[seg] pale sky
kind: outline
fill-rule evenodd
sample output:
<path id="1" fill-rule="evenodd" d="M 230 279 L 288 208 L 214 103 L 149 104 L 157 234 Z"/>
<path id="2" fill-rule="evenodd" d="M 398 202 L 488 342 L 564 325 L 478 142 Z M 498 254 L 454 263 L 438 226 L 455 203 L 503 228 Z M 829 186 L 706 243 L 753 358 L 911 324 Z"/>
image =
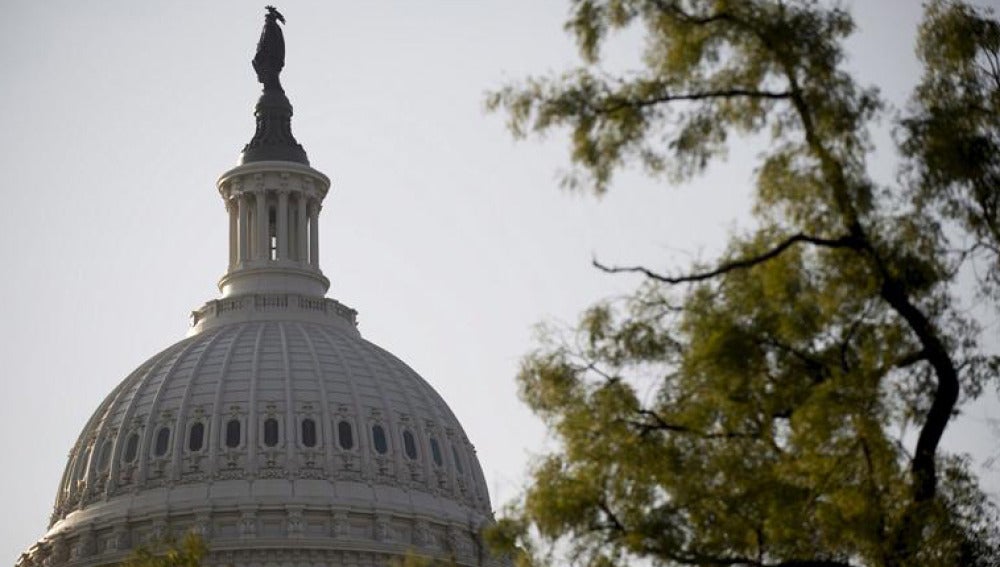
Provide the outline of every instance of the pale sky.
<path id="1" fill-rule="evenodd" d="M 429 381 L 449 403 L 477 447 L 495 508 L 517 494 L 528 458 L 542 447 L 545 431 L 516 398 L 514 378 L 519 358 L 533 348 L 532 327 L 542 321 L 571 323 L 588 304 L 633 290 L 638 279 L 599 274 L 589 265 L 593 255 L 612 263 L 642 263 L 663 268 L 712 257 L 732 229 L 746 225 L 753 157 L 763 148 L 742 146 L 705 178 L 680 188 L 626 173 L 603 199 L 559 191 L 556 175 L 569 164 L 563 136 L 514 143 L 499 116 L 483 114 L 484 92 L 512 79 L 566 69 L 576 62 L 574 43 L 561 29 L 568 5 L 560 0 L 342 2 L 287 0 L 277 6 L 286 17 L 287 58 L 282 82 L 295 109 L 293 131 L 314 165 L 334 181 L 321 216 L 321 267 L 333 282 L 328 295 L 358 309 L 362 335 L 399 356 Z M 0 249 L 0 396 L 9 406 L 0 415 L 4 519 L 0 520 L 0 561 L 12 562 L 45 531 L 65 458 L 88 417 L 107 393 L 142 361 L 185 336 L 190 311 L 218 295 L 215 283 L 225 270 L 227 218 L 214 184 L 253 134 L 252 108 L 259 91 L 250 63 L 263 19 L 263 6 L 247 2 L 7 1 L 0 25 L 0 176 L 0 223 L 7 241 Z M 853 1 L 860 29 L 851 41 L 850 68 L 899 106 L 919 74 L 912 47 L 920 5 L 916 0 Z M 971 408 L 961 426 L 948 432 L 948 445 L 984 458 L 998 453 L 1000 434 L 988 427 L 998 405 L 992 401 Z M 611 50 L 615 67 L 628 67 L 639 50 L 632 35 Z M 872 159 L 880 179 L 892 180 L 894 154 L 883 150 Z M 1000 490 L 1000 472 L 976 468 L 992 491 Z M 990 315 L 987 342 L 997 348 L 998 325 Z M 885 127 L 875 140 L 887 148 Z"/>

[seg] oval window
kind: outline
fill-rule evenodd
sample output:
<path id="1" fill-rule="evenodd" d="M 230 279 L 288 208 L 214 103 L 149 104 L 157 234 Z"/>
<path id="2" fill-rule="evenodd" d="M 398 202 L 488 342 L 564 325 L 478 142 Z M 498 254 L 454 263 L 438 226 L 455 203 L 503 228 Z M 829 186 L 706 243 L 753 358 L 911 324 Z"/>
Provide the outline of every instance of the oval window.
<path id="1" fill-rule="evenodd" d="M 377 424 L 372 426 L 372 432 L 374 447 L 379 454 L 383 454 L 387 453 L 388 449 L 387 441 L 383 427 Z"/>
<path id="2" fill-rule="evenodd" d="M 430 440 L 430 444 L 433 462 L 438 466 L 442 466 L 443 463 L 439 445 L 436 439 L 432 437 Z"/>
<path id="3" fill-rule="evenodd" d="M 413 460 L 417 459 L 417 450 L 414 437 L 409 430 L 404 430 L 403 435 L 404 452 L 409 459 Z"/>
<path id="4" fill-rule="evenodd" d="M 301 421 L 301 440 L 303 445 L 310 448 L 316 446 L 317 442 L 316 424 L 314 420 L 308 418 Z"/>
<path id="5" fill-rule="evenodd" d="M 169 447 L 170 435 L 170 428 L 165 426 L 159 429 L 156 436 L 154 448 L 154 456 L 160 457 L 165 456 Z"/>
<path id="6" fill-rule="evenodd" d="M 239 446 L 241 441 L 241 423 L 239 419 L 232 419 L 227 422 L 225 443 L 227 448 L 235 448 Z"/>
<path id="7" fill-rule="evenodd" d="M 341 448 L 345 450 L 351 450 L 353 447 L 353 433 L 351 424 L 347 421 L 340 421 L 338 424 L 338 440 Z"/>
<path id="8" fill-rule="evenodd" d="M 191 427 L 189 435 L 189 443 L 188 447 L 189 451 L 194 452 L 200 451 L 203 447 L 204 443 L 204 434 L 205 430 L 203 422 L 196 422 Z"/>
<path id="9" fill-rule="evenodd" d="M 267 418 L 264 422 L 264 442 L 266 446 L 273 447 L 278 444 L 279 436 L 279 428 L 278 421 L 274 418 Z"/>
<path id="10" fill-rule="evenodd" d="M 457 450 L 454 445 L 452 447 L 453 455 L 457 471 L 461 474 L 464 474 L 463 466 Z"/>
<path id="11" fill-rule="evenodd" d="M 133 463 L 136 459 L 138 447 L 138 433 L 134 432 L 129 435 L 129 436 L 126 442 L 123 458 L 124 462 L 129 463 Z"/>

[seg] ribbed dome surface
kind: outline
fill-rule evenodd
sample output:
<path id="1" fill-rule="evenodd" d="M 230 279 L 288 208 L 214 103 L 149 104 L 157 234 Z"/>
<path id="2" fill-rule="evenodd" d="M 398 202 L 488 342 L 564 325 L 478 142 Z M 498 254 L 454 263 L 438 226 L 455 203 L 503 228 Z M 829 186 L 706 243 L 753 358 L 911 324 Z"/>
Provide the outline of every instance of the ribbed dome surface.
<path id="1" fill-rule="evenodd" d="M 486 486 L 474 450 L 448 406 L 422 378 L 394 356 L 348 329 L 310 322 L 274 320 L 241 322 L 212 328 L 177 343 L 146 361 L 109 395 L 89 420 L 71 453 L 47 540 L 71 545 L 66 554 L 84 558 L 193 528 L 211 539 L 213 551 L 226 548 L 226 540 L 241 541 L 238 550 L 314 538 L 316 543 L 354 541 L 357 547 L 378 551 L 418 547 L 459 555 L 479 555 L 475 532 L 491 515 Z"/>

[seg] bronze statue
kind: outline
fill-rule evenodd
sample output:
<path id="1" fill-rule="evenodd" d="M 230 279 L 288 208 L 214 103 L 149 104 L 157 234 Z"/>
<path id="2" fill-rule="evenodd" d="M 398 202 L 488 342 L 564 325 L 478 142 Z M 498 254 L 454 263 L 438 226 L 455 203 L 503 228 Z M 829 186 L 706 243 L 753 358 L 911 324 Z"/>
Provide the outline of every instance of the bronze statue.
<path id="1" fill-rule="evenodd" d="M 279 75 L 284 65 L 285 47 L 282 29 L 279 25 L 285 23 L 284 17 L 272 6 L 266 6 L 265 22 L 252 63 L 259 82 L 263 84 L 263 90 L 255 107 L 256 129 L 252 139 L 244 146 L 240 160 L 241 164 L 270 160 L 290 161 L 308 165 L 309 161 L 303 148 L 295 139 L 291 130 L 292 107 L 280 83 Z"/>
<path id="2" fill-rule="evenodd" d="M 252 64 L 259 82 L 263 84 L 265 91 L 274 91 L 283 92 L 279 79 L 279 75 L 284 65 L 285 48 L 283 34 L 278 22 L 285 23 L 284 17 L 271 5 L 265 7 L 267 12 L 263 29 Z"/>

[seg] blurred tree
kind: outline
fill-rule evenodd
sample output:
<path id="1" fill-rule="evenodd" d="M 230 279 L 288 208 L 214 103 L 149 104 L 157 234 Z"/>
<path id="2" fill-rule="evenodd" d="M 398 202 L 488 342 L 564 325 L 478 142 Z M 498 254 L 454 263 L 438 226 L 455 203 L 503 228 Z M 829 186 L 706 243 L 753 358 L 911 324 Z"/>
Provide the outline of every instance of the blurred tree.
<path id="1" fill-rule="evenodd" d="M 454 558 L 443 559 L 422 555 L 410 549 L 402 558 L 393 558 L 389 563 L 390 567 L 457 567 L 458 565 Z"/>
<path id="2" fill-rule="evenodd" d="M 162 543 L 153 548 L 145 547 L 138 547 L 125 562 L 123 567 L 200 567 L 201 562 L 207 551 L 207 547 L 201 537 L 193 533 L 189 533 L 179 544 L 170 540 Z"/>
<path id="3" fill-rule="evenodd" d="M 610 188 L 614 172 L 631 162 L 677 183 L 699 173 L 724 152 L 732 135 L 770 137 L 755 173 L 754 211 L 758 229 L 732 238 L 725 254 L 715 262 L 675 272 L 594 264 L 607 272 L 641 272 L 647 281 L 629 300 L 599 304 L 584 313 L 575 336 L 548 333 L 538 350 L 525 358 L 518 378 L 523 398 L 559 439 L 559 448 L 534 465 L 526 493 L 487 536 L 521 565 L 546 564 L 557 550 L 581 565 L 619 565 L 641 558 L 661 565 L 835 566 L 1000 565 L 996 512 L 962 458 L 946 455 L 938 445 L 958 407 L 997 382 L 998 362 L 979 347 L 980 330 L 955 298 L 956 275 L 970 261 L 987 268 L 982 290 L 997 293 L 1000 249 L 1000 28 L 992 12 L 954 1 L 932 0 L 926 6 L 917 49 L 926 72 L 896 130 L 904 165 L 897 186 L 880 187 L 868 176 L 869 124 L 886 112 L 876 89 L 860 87 L 842 68 L 843 40 L 855 27 L 844 8 L 812 0 L 574 0 L 567 26 L 578 42 L 585 66 L 556 78 L 530 79 L 489 94 L 487 107 L 506 112 L 514 136 L 569 127 L 574 167 L 564 183 L 602 193 Z M 600 48 L 610 33 L 641 25 L 646 43 L 641 71 L 611 77 L 599 70 Z"/>

